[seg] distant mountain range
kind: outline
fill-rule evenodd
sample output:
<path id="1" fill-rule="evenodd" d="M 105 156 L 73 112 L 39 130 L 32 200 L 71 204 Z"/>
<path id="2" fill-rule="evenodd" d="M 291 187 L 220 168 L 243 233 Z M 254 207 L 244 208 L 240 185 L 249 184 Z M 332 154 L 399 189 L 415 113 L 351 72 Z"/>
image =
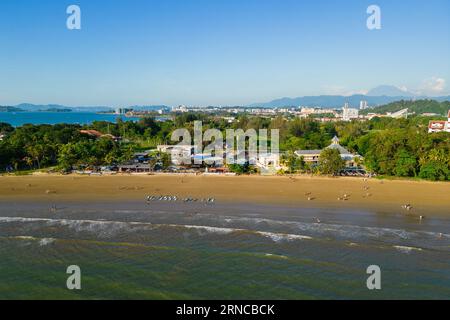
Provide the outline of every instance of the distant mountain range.
<path id="1" fill-rule="evenodd" d="M 339 95 L 330 95 L 308 96 L 293 98 L 286 97 L 268 102 L 254 103 L 244 107 L 274 108 L 285 107 L 293 107 L 304 106 L 341 109 L 346 102 L 352 107 L 359 108 L 361 101 L 367 101 L 369 107 L 376 107 L 386 105 L 397 101 L 422 100 L 432 99 L 439 102 L 450 101 L 450 96 L 430 97 L 415 94 L 406 90 L 403 90 L 397 87 L 388 85 L 381 85 L 371 90 L 366 94 L 357 94 L 349 96 Z M 42 105 L 26 103 L 23 103 L 16 106 L 8 106 L 9 110 L 19 111 L 36 112 L 49 111 L 58 112 L 113 112 L 114 108 L 106 106 L 97 106 L 71 107 L 55 104 Z M 169 110 L 170 107 L 163 105 L 149 105 L 147 106 L 125 106 L 122 108 L 129 108 L 138 111 L 146 111 Z M 1 110 L 5 111 L 7 107 L 3 107 Z"/>
<path id="2" fill-rule="evenodd" d="M 298 106 L 322 107 L 327 108 L 342 108 L 346 102 L 352 107 L 359 107 L 361 101 L 367 101 L 370 107 L 374 107 L 383 105 L 402 100 L 411 100 L 432 99 L 440 102 L 445 101 L 450 101 L 450 96 L 433 97 L 419 96 L 407 91 L 404 91 L 394 86 L 382 85 L 371 90 L 365 95 L 360 94 L 348 96 L 338 95 L 302 96 L 304 97 L 290 98 L 284 98 L 278 99 L 268 102 L 250 104 L 249 107 L 257 107 L 268 108 Z"/>

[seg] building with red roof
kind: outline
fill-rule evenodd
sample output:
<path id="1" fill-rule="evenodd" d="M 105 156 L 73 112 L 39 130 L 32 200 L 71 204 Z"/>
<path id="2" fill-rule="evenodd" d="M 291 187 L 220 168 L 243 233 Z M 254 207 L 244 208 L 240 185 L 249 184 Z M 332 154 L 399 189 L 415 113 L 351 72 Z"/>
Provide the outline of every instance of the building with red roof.
<path id="1" fill-rule="evenodd" d="M 450 109 L 448 112 L 448 117 L 447 121 L 430 121 L 428 128 L 428 132 L 430 133 L 439 132 L 449 132 L 450 134 Z"/>

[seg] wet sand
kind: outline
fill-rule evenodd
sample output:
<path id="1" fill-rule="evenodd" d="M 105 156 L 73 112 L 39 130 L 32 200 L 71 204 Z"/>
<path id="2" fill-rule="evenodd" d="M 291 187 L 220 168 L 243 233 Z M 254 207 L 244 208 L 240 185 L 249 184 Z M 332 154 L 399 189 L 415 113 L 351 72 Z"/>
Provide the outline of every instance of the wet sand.
<path id="1" fill-rule="evenodd" d="M 373 209 L 399 213 L 450 217 L 450 183 L 436 182 L 370 179 L 366 181 L 360 178 L 334 178 L 298 176 L 292 177 L 282 177 L 242 176 L 237 177 L 213 176 L 170 175 L 136 176 L 75 176 L 42 175 L 17 177 L 7 176 L 0 176 L 0 201 L 6 202 L 15 201 L 33 202 L 38 201 L 54 203 L 72 201 L 88 202 L 105 201 L 113 202 L 143 200 L 146 195 L 175 195 L 179 197 L 189 197 L 202 198 L 213 197 L 222 202 L 230 202 L 268 204 L 280 204 L 290 206 Z M 400 207 L 410 203 L 414 209 L 408 212 Z"/>

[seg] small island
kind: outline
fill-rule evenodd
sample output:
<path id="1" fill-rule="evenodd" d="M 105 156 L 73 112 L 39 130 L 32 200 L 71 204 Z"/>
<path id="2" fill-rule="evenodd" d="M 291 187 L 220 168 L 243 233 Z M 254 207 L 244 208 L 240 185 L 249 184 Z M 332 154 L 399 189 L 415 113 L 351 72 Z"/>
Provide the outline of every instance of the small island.
<path id="1" fill-rule="evenodd" d="M 0 106 L 0 112 L 22 112 L 25 111 L 21 109 L 16 107 L 8 106 Z"/>
<path id="2" fill-rule="evenodd" d="M 68 108 L 50 108 L 46 109 L 42 109 L 37 111 L 40 112 L 46 112 L 59 113 L 63 113 L 72 112 L 72 110 Z"/>

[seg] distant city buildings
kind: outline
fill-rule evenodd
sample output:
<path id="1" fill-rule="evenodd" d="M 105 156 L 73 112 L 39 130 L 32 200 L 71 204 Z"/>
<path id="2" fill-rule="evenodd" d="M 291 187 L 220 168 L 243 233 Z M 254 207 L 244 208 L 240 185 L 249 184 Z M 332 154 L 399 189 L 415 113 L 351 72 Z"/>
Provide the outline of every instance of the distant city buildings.
<path id="1" fill-rule="evenodd" d="M 348 103 L 346 103 L 343 109 L 343 113 L 342 117 L 344 121 L 350 121 L 354 119 L 358 119 L 359 117 L 359 111 L 358 109 L 350 108 Z"/>
<path id="2" fill-rule="evenodd" d="M 177 107 L 172 108 L 172 112 L 178 112 L 185 113 L 189 112 L 189 109 L 184 105 L 180 105 Z"/>
<path id="3" fill-rule="evenodd" d="M 128 108 L 116 108 L 115 113 L 117 115 L 125 115 L 127 113 L 132 111 L 132 109 Z"/>
<path id="4" fill-rule="evenodd" d="M 360 102 L 360 110 L 363 110 L 368 109 L 368 102 L 364 100 L 363 100 L 361 101 Z"/>
<path id="5" fill-rule="evenodd" d="M 448 112 L 447 118 L 448 117 L 447 121 L 430 121 L 428 128 L 428 132 L 430 133 L 441 132 L 450 132 L 450 109 Z"/>
<path id="6" fill-rule="evenodd" d="M 300 112 L 302 113 L 300 114 L 306 115 L 310 115 L 315 113 L 316 109 L 317 108 L 302 107 Z"/>
<path id="7" fill-rule="evenodd" d="M 377 117 L 381 118 L 385 117 L 401 119 L 416 114 L 410 112 L 407 108 L 395 112 L 379 113 L 372 112 L 368 113 L 363 111 L 370 108 L 367 101 L 361 100 L 359 104 L 359 108 L 351 107 L 349 103 L 345 103 L 344 107 L 340 110 L 336 109 L 313 106 L 284 107 L 276 108 L 232 106 L 193 106 L 179 105 L 178 107 L 144 110 L 136 110 L 124 108 L 116 108 L 115 114 L 122 114 L 127 117 L 154 117 L 156 121 L 168 121 L 174 119 L 175 114 L 180 113 L 198 113 L 211 115 L 218 120 L 220 119 L 230 124 L 240 121 L 237 115 L 243 114 L 271 119 L 280 116 L 286 117 L 287 120 L 297 117 L 308 119 L 324 123 L 331 122 L 359 120 L 360 121 L 367 121 Z M 433 121 L 430 125 L 430 132 L 444 131 L 447 130 L 446 121 Z M 431 116 L 436 115 L 431 113 L 424 113 L 423 116 Z"/>
<path id="8" fill-rule="evenodd" d="M 326 109 L 315 107 L 299 107 L 301 111 L 296 113 L 302 118 L 307 118 L 313 116 L 321 116 L 317 119 L 325 119 L 323 118 L 331 119 L 330 117 L 326 117 L 326 115 L 333 115 L 331 116 L 336 117 L 338 116 L 338 112 L 336 110 L 332 109 Z"/>

